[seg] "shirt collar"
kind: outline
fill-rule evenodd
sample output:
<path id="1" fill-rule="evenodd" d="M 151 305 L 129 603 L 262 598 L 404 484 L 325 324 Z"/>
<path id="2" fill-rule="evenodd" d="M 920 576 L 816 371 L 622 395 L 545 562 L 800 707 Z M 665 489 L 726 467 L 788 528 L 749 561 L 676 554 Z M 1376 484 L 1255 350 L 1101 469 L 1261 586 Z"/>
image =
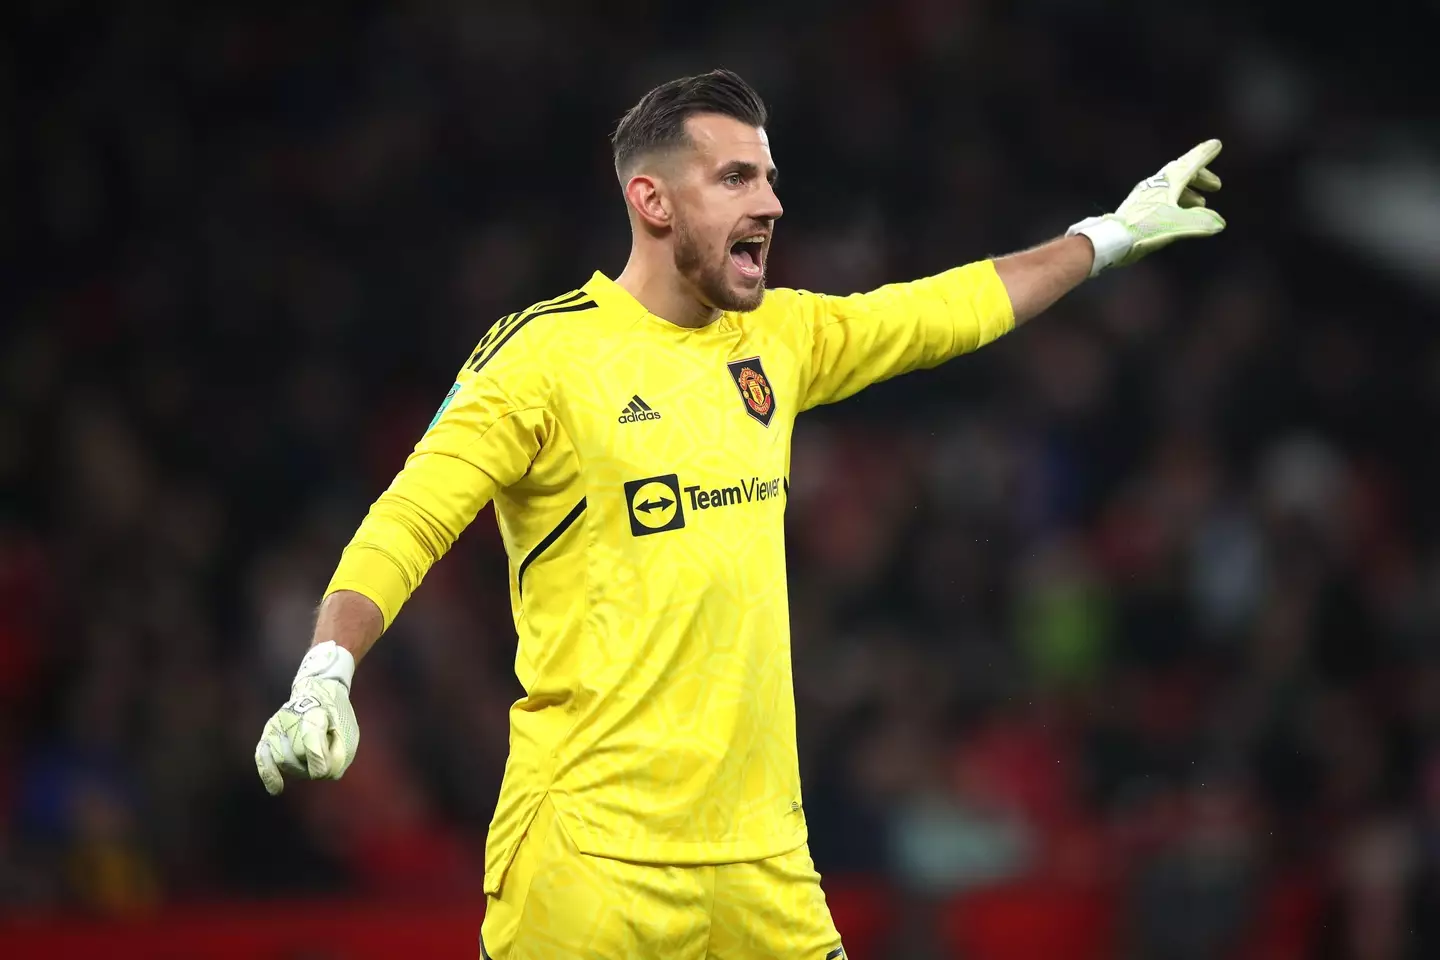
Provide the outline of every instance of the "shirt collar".
<path id="1" fill-rule="evenodd" d="M 645 307 L 620 285 L 601 272 L 596 270 L 583 288 L 596 302 L 603 309 L 614 314 L 627 316 L 648 313 Z"/>
<path id="2" fill-rule="evenodd" d="M 632 295 L 616 282 L 597 270 L 583 288 L 601 308 L 617 316 L 641 318 L 664 328 L 686 336 L 716 336 L 734 328 L 734 320 L 731 314 L 722 312 L 715 322 L 699 328 L 682 327 L 652 313 Z"/>

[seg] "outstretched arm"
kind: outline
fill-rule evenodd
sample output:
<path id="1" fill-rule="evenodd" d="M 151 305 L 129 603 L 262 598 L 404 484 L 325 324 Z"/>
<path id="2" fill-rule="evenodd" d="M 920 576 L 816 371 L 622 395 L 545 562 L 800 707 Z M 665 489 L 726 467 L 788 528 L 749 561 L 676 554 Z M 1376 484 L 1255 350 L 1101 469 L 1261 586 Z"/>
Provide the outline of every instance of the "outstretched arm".
<path id="1" fill-rule="evenodd" d="M 1205 167 L 1220 152 L 1219 140 L 1209 140 L 1162 168 L 1159 173 L 1140 182 L 1114 213 L 1077 222 L 1064 237 L 1015 254 L 970 264 L 930 277 L 842 297 L 787 291 L 784 306 L 797 312 L 808 324 L 811 348 L 802 365 L 800 410 L 842 399 L 871 384 L 908 371 L 930 367 L 987 344 L 1047 308 L 1085 279 L 1111 267 L 1132 263 L 1180 238 L 1214 235 L 1226 226 L 1222 217 L 1207 208 L 1201 193 L 1219 189 L 1219 179 Z"/>
<path id="2" fill-rule="evenodd" d="M 1206 207 L 1202 193 L 1219 190 L 1221 180 L 1206 166 L 1221 152 L 1220 140 L 1207 140 L 1161 169 L 1157 174 L 1140 182 L 1114 213 L 1084 220 L 1071 227 L 1066 237 L 994 261 L 996 270 L 1010 295 L 1016 326 L 1043 311 L 1084 280 L 1110 267 L 1132 263 L 1178 239 L 1213 235 L 1226 227 L 1223 217 Z"/>

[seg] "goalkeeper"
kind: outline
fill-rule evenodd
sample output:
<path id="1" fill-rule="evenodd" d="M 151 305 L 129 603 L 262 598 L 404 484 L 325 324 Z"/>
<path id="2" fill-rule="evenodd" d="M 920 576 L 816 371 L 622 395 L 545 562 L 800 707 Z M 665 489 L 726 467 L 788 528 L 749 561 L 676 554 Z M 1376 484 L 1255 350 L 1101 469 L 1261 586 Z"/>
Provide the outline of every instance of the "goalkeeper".
<path id="1" fill-rule="evenodd" d="M 810 858 L 796 750 L 783 533 L 795 416 L 898 374 L 932 366 L 993 341 L 1106 268 L 1130 264 L 1181 238 L 1211 236 L 1225 227 L 1202 197 L 1220 186 L 1209 165 L 1221 144 L 1208 139 L 1138 184 L 1114 213 L 1081 221 L 1059 238 L 1025 251 L 845 297 L 765 286 L 765 267 L 781 210 L 762 99 L 734 73 L 716 71 L 661 84 L 625 113 L 613 136 L 614 164 L 633 233 L 629 261 L 614 280 L 597 271 L 578 288 L 505 317 L 481 338 L 404 467 L 372 507 L 339 560 L 288 700 L 266 725 L 254 757 L 266 790 L 278 795 L 288 779 L 338 779 L 355 757 L 360 735 L 349 697 L 356 667 L 424 577 L 486 503 L 493 500 L 509 563 L 509 591 L 518 638 L 515 670 L 526 694 L 510 708 L 510 756 L 485 847 L 486 910 L 479 955 L 497 960 L 646 957 L 834 960 L 845 956 Z"/>

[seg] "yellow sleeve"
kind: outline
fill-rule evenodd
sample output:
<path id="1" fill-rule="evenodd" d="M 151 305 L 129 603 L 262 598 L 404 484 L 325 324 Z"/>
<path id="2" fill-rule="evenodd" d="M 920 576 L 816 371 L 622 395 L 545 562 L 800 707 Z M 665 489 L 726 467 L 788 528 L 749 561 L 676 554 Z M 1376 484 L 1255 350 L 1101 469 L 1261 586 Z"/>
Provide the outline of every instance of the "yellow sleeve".
<path id="1" fill-rule="evenodd" d="M 441 558 L 494 493 L 522 478 L 545 441 L 551 422 L 545 409 L 545 389 L 539 373 L 530 373 L 524 364 L 507 364 L 501 371 L 476 374 L 465 368 L 444 404 L 388 489 L 377 499 L 343 553 L 324 595 L 350 589 L 377 603 L 387 629 L 432 565 Z"/>
<path id="2" fill-rule="evenodd" d="M 1014 327 L 1014 314 L 1008 294 L 991 261 L 986 260 L 959 267 L 925 279 L 887 285 L 872 291 L 848 296 L 830 296 L 799 291 L 798 301 L 813 342 L 801 410 L 846 398 L 867 386 L 912 370 L 928 368 L 991 342 Z"/>

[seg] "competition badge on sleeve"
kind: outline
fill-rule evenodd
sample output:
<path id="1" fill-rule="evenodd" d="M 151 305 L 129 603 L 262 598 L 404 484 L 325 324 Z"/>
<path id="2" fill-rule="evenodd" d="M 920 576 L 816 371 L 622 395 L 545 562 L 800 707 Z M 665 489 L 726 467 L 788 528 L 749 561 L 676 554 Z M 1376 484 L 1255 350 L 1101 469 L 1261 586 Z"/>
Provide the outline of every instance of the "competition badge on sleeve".
<path id="1" fill-rule="evenodd" d="M 774 411 L 775 401 L 771 387 L 765 374 L 759 356 L 727 363 L 727 367 L 738 388 L 748 414 L 763 425 L 768 426 Z"/>

